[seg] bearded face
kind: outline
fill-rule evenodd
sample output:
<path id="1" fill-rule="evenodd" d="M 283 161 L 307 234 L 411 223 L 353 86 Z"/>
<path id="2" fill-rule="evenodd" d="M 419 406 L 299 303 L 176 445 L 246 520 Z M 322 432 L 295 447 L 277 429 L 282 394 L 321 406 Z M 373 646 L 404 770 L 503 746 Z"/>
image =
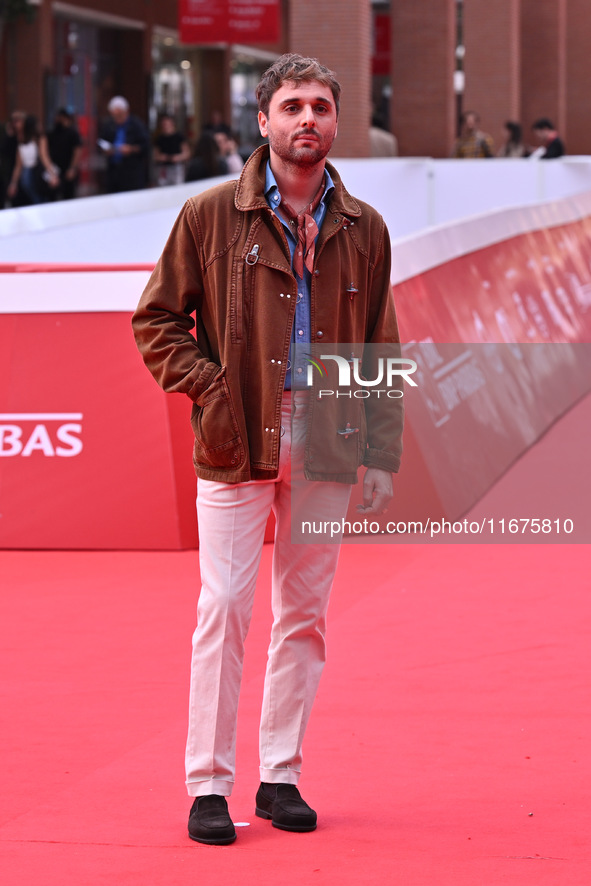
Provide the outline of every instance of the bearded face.
<path id="1" fill-rule="evenodd" d="M 337 116 L 335 103 L 330 88 L 316 81 L 299 84 L 285 82 L 274 94 L 271 99 L 268 116 L 259 111 L 259 125 L 262 136 L 268 137 L 271 153 L 286 163 L 301 166 L 314 166 L 323 160 L 329 152 L 337 133 Z"/>

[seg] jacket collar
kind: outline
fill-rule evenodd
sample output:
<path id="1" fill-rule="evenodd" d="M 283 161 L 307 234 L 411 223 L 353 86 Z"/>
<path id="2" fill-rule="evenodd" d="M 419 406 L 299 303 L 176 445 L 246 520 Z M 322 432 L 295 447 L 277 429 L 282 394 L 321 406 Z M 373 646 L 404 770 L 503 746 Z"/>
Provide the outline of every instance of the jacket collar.
<path id="1" fill-rule="evenodd" d="M 264 194 L 266 165 L 269 158 L 269 145 L 263 145 L 255 150 L 245 163 L 238 182 L 235 194 L 235 207 L 241 211 L 249 211 L 264 208 L 268 209 L 268 205 Z M 337 171 L 332 164 L 327 161 L 326 167 L 335 185 L 334 189 L 329 200 L 329 211 L 339 213 L 351 217 L 360 217 L 361 209 L 358 203 L 346 190 Z"/>

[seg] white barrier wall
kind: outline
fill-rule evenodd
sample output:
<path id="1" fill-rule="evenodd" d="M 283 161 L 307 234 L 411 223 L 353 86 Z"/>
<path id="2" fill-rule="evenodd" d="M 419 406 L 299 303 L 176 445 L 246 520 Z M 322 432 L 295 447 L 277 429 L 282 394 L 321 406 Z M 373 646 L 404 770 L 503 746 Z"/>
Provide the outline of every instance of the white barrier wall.
<path id="1" fill-rule="evenodd" d="M 392 282 L 394 286 L 461 257 L 522 235 L 570 224 L 591 217 L 591 190 L 562 199 L 488 212 L 457 221 L 427 228 L 415 234 L 392 240 Z M 134 267 L 131 262 L 112 267 L 107 263 L 108 248 L 103 248 L 104 257 L 95 270 L 105 267 L 100 273 L 91 273 L 92 268 L 43 269 L 43 260 L 30 260 L 32 273 L 3 272 L 0 262 L 0 314 L 34 314 L 68 312 L 126 312 L 134 310 L 140 295 L 150 275 L 153 259 L 142 267 Z M 123 215 L 118 218 L 96 220 L 87 224 L 99 226 L 111 235 L 110 226 L 116 227 L 121 239 L 146 225 L 146 236 L 150 228 L 146 220 L 157 213 L 147 211 L 145 214 Z M 69 246 L 78 238 L 84 225 L 55 228 L 46 234 L 64 241 Z M 590 289 L 591 264 L 580 284 Z M 83 261 L 82 242 L 75 263 Z M 162 245 L 155 243 L 157 257 Z M 57 262 L 57 256 L 44 261 Z M 34 234 L 21 236 L 35 238 Z M 568 253 L 568 243 L 563 247 Z"/>
<path id="2" fill-rule="evenodd" d="M 521 160 L 435 160 L 427 158 L 363 159 L 338 159 L 334 161 L 351 193 L 375 206 L 385 218 L 393 240 L 414 234 L 426 228 L 497 209 L 534 204 L 541 201 L 555 200 L 591 190 L 591 157 L 568 157 L 550 162 Z M 0 212 L 0 262 L 79 262 L 118 263 L 155 262 L 184 200 L 224 179 L 210 179 L 206 181 L 112 196 L 83 198 L 75 201 Z"/>

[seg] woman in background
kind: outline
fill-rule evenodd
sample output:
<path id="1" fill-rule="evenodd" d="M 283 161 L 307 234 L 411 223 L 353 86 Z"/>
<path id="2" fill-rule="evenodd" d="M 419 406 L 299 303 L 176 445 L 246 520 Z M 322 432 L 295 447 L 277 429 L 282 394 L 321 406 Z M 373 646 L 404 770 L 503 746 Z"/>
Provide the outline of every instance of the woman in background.
<path id="1" fill-rule="evenodd" d="M 523 142 L 522 137 L 522 128 L 520 124 L 514 121 L 507 121 L 504 126 L 504 132 L 505 140 L 497 155 L 499 157 L 511 157 L 516 158 L 523 157 L 527 157 L 529 152 Z"/>
<path id="2" fill-rule="evenodd" d="M 157 165 L 157 182 L 159 186 L 179 184 L 185 180 L 185 163 L 190 159 L 190 152 L 188 144 L 182 133 L 177 130 L 174 119 L 170 114 L 162 114 L 160 118 L 160 131 L 154 142 L 154 159 Z"/>
<path id="3" fill-rule="evenodd" d="M 45 202 L 50 197 L 46 187 L 54 189 L 59 185 L 59 170 L 55 167 L 50 158 L 46 136 L 40 130 L 37 119 L 34 115 L 27 115 L 24 121 L 21 140 L 18 145 L 15 165 L 7 193 L 11 200 L 19 190 L 27 202 L 22 205 L 33 205 Z"/>
<path id="4" fill-rule="evenodd" d="M 219 147 L 213 134 L 206 130 L 200 137 L 195 147 L 194 154 L 188 166 L 185 180 L 189 182 L 216 176 L 224 175 L 228 173 L 228 167 L 226 161 L 221 155 Z"/>

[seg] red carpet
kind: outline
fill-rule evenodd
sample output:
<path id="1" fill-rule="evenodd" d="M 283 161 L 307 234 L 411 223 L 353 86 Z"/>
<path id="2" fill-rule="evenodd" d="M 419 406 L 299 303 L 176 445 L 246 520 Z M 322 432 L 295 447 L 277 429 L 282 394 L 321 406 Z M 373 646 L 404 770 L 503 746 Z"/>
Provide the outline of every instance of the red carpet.
<path id="1" fill-rule="evenodd" d="M 588 886 L 591 876 L 589 629 L 591 616 L 588 545 L 413 545 L 345 546 L 331 607 L 328 663 L 305 746 L 304 796 L 319 810 L 320 828 L 313 834 L 286 834 L 253 816 L 257 782 L 257 725 L 268 628 L 269 545 L 265 549 L 246 667 L 239 731 L 239 777 L 230 808 L 236 822 L 246 822 L 233 847 L 203 847 L 186 838 L 187 800 L 182 770 L 189 653 L 198 578 L 196 553 L 122 553 L 0 552 L 3 636 L 1 646 L 2 697 L 0 831 L 2 882 L 8 886 L 61 886 L 215 884 L 304 884 L 400 884 L 406 886 Z M 588 511 L 587 446 L 577 444 L 563 461 L 576 429 L 588 441 L 590 400 L 578 406 L 500 481 L 509 495 L 539 494 L 546 464 L 578 484 L 580 508 Z"/>

